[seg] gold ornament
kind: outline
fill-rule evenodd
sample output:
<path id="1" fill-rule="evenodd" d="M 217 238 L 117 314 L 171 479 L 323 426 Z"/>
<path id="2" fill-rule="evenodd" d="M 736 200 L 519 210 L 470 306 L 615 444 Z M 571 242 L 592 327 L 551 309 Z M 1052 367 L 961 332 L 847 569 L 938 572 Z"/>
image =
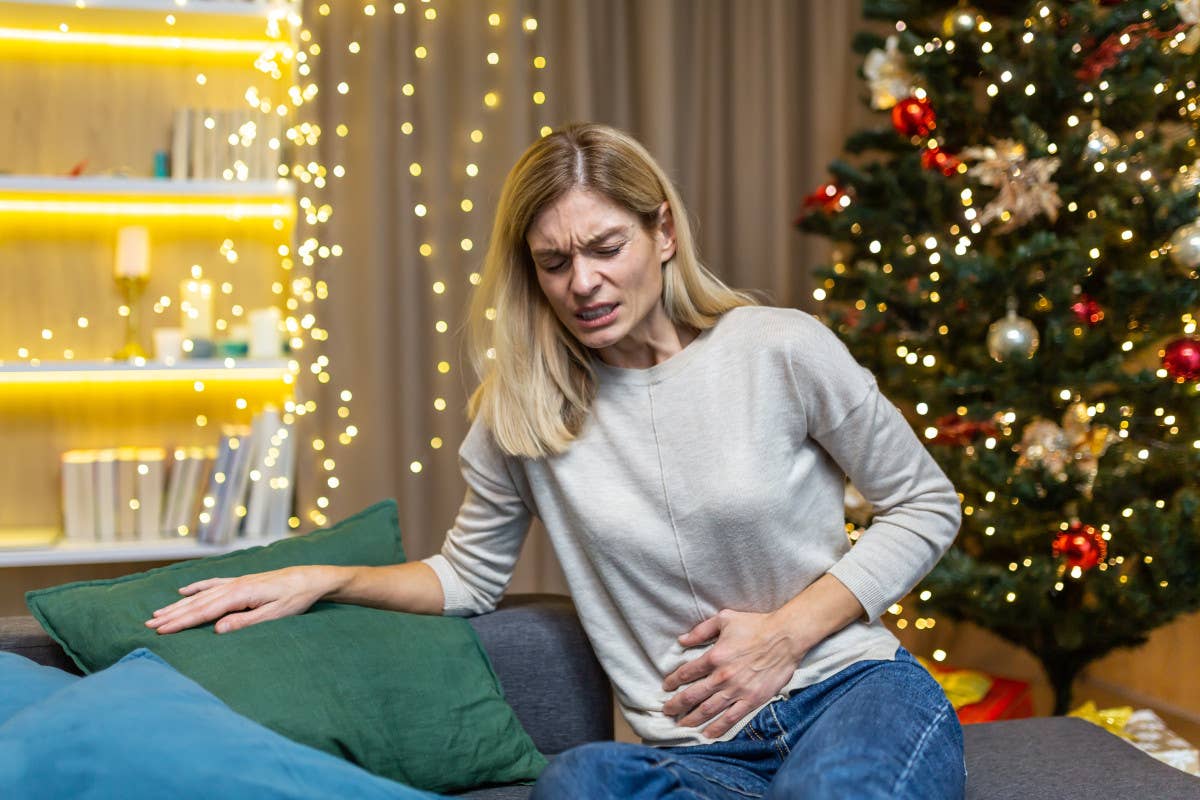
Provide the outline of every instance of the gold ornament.
<path id="1" fill-rule="evenodd" d="M 1016 464 L 1018 469 L 1042 466 L 1058 481 L 1067 480 L 1067 465 L 1072 464 L 1084 477 L 1080 491 L 1090 499 L 1098 469 L 1098 461 L 1117 437 L 1109 427 L 1093 426 L 1086 406 L 1079 402 L 1068 407 L 1064 414 L 1061 427 L 1053 422 L 1038 418 L 1026 425 L 1017 449 L 1020 454 Z"/>
<path id="2" fill-rule="evenodd" d="M 1045 214 L 1052 222 L 1056 221 L 1058 210 L 1062 203 L 1057 184 L 1049 180 L 1061 163 L 1057 158 L 1027 158 L 1024 145 L 1011 139 L 995 141 L 994 146 L 968 148 L 962 152 L 962 159 L 978 161 L 967 173 L 985 185 L 1000 188 L 997 196 L 983 209 L 977 220 L 983 225 L 999 218 L 1003 223 L 995 229 L 997 233 L 1009 232 L 1025 224 L 1039 214 Z"/>
<path id="3" fill-rule="evenodd" d="M 973 33 L 978 29 L 983 19 L 981 12 L 967 4 L 960 4 L 960 6 L 947 13 L 943 19 L 943 33 L 948 37 Z"/>
<path id="4" fill-rule="evenodd" d="M 863 72 L 868 82 L 872 96 L 872 107 L 878 110 L 890 109 L 902 98 L 912 95 L 914 91 L 914 76 L 908 71 L 904 56 L 898 49 L 898 37 L 893 35 L 887 38 L 884 50 L 874 49 L 868 53 L 863 66 Z"/>
<path id="5" fill-rule="evenodd" d="M 1125 727 L 1133 711 L 1133 707 L 1125 706 L 1102 709 L 1098 709 L 1093 701 L 1088 701 L 1069 712 L 1068 716 L 1084 719 L 1107 730 L 1113 734 L 1127 739 L 1131 738 L 1125 731 Z"/>

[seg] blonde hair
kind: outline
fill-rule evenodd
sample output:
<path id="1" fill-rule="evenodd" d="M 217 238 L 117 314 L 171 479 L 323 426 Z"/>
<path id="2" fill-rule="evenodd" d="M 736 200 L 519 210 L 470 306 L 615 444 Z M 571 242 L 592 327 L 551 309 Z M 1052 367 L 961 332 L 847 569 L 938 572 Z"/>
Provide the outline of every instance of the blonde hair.
<path id="1" fill-rule="evenodd" d="M 676 243 L 675 255 L 664 265 L 662 298 L 668 318 L 675 324 L 702 330 L 712 327 L 724 313 L 734 307 L 760 304 L 752 294 L 729 288 L 700 263 L 686 210 L 671 181 L 642 145 L 623 131 L 599 124 L 570 124 L 537 140 L 519 159 L 504 181 L 480 281 L 469 307 L 468 340 L 470 360 L 481 382 L 468 401 L 468 416 L 472 421 L 481 414 L 501 450 L 511 455 L 537 458 L 564 452 L 581 430 L 596 393 L 596 379 L 585 348 L 560 321 L 542 293 L 525 235 L 539 212 L 576 187 L 591 190 L 636 215 L 645 231 L 656 229 L 661 204 L 666 200 L 672 213 Z"/>

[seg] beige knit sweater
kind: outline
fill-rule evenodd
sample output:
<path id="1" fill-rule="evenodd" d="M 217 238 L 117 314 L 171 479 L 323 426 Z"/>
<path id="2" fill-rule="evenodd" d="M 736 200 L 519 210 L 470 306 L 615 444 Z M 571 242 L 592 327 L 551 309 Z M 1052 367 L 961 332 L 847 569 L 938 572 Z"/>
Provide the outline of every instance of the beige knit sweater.
<path id="1" fill-rule="evenodd" d="M 779 695 L 818 682 L 860 659 L 892 659 L 899 643 L 878 618 L 930 570 L 957 534 L 961 508 L 955 490 L 895 407 L 880 393 L 873 377 L 819 321 L 800 310 L 746 306 L 729 312 L 677 354 L 650 369 L 620 369 L 593 359 L 599 378 L 598 396 L 579 439 L 562 455 L 536 460 L 505 456 L 477 419 L 459 450 L 467 495 L 440 554 L 426 559 L 443 584 L 446 614 L 471 615 L 489 611 L 503 594 L 533 515 L 539 517 L 552 540 L 582 622 L 630 725 L 649 745 L 682 745 L 712 742 L 695 727 L 680 727 L 660 710 L 670 695 L 661 689 L 662 678 L 706 648 L 682 649 L 676 638 L 721 609 L 764 612 L 776 610 L 824 573 L 832 573 L 859 598 L 870 620 L 853 622 L 809 652 Z M 852 548 L 845 531 L 843 502 L 846 475 L 875 508 L 875 520 Z M 720 738 L 731 739 L 754 713 Z"/>

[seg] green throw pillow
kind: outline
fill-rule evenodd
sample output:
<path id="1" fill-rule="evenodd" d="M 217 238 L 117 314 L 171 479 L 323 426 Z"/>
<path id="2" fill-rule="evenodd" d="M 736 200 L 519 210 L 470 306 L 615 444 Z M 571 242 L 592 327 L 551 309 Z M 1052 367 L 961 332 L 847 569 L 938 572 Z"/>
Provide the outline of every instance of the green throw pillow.
<path id="1" fill-rule="evenodd" d="M 147 647 L 240 713 L 294 740 L 347 759 L 375 773 L 420 788 L 440 792 L 535 779 L 546 764 L 503 697 L 499 683 L 471 625 L 464 619 L 399 613 L 336 603 L 318 603 L 306 614 L 257 624 L 233 633 L 215 634 L 211 625 L 162 636 L 143 626 L 154 610 L 179 599 L 178 588 L 203 578 L 234 576 L 301 564 L 382 565 L 404 562 L 395 501 L 375 505 L 327 529 L 264 546 L 171 565 L 115 579 L 80 582 L 26 593 L 29 610 L 86 674 L 104 669 L 139 647 Z"/>

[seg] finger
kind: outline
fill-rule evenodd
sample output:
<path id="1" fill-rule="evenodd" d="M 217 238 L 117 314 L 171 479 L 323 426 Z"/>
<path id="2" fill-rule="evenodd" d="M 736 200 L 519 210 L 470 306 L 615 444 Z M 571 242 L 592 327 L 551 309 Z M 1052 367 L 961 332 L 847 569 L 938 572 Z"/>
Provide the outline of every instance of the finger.
<path id="1" fill-rule="evenodd" d="M 699 623 L 688 632 L 679 637 L 680 643 L 686 646 L 694 646 L 715 639 L 720 633 L 719 621 L 717 617 L 713 616 Z"/>
<path id="2" fill-rule="evenodd" d="M 710 651 L 682 665 L 664 679 L 663 691 L 672 691 L 685 684 L 694 682 L 702 679 L 711 673 L 715 667 Z"/>
<path id="3" fill-rule="evenodd" d="M 178 589 L 179 593 L 186 596 L 195 594 L 210 588 L 230 582 L 233 578 L 210 578 L 187 585 Z"/>
<path id="4" fill-rule="evenodd" d="M 687 715 L 678 720 L 679 726 L 690 727 L 699 725 L 713 719 L 737 702 L 737 698 L 724 692 L 716 692 L 698 705 Z"/>
<path id="5" fill-rule="evenodd" d="M 196 606 L 199 599 L 196 595 L 192 597 L 181 599 L 158 609 L 152 612 L 151 621 L 158 620 L 171 617 Z"/>
<path id="6" fill-rule="evenodd" d="M 202 606 L 213 601 L 220 593 L 202 592 L 176 601 L 153 612 L 152 618 L 168 618 Z M 232 590 L 224 590 L 227 592 Z"/>
<path id="7" fill-rule="evenodd" d="M 227 633 L 242 629 L 258 623 L 279 617 L 276 603 L 268 603 L 257 608 L 242 612 L 229 614 L 218 620 L 214 627 L 214 631 L 219 634 Z"/>
<path id="8" fill-rule="evenodd" d="M 200 600 L 206 599 L 201 595 L 196 594 L 177 600 L 154 611 L 152 616 L 160 616 L 176 612 L 181 609 L 185 609 L 194 606 Z"/>
<path id="9" fill-rule="evenodd" d="M 238 612 L 253 606 L 241 595 L 224 594 L 217 597 L 206 597 L 190 606 L 179 609 L 173 613 L 156 618 L 147 622 L 148 626 L 163 634 L 175 632 L 213 621 L 233 612 Z"/>
<path id="10" fill-rule="evenodd" d="M 154 611 L 153 615 L 160 615 L 179 608 L 185 608 L 205 591 L 228 583 L 234 579 L 226 578 L 210 579 L 181 587 L 178 591 L 186 596 Z"/>
<path id="11" fill-rule="evenodd" d="M 710 738 L 718 738 L 723 735 L 747 715 L 754 706 L 749 700 L 738 700 L 715 721 L 706 727 L 701 733 Z"/>
<path id="12" fill-rule="evenodd" d="M 719 684 L 710 678 L 693 684 L 673 697 L 664 704 L 663 711 L 670 716 L 677 718 L 687 713 L 706 700 L 719 689 Z"/>

